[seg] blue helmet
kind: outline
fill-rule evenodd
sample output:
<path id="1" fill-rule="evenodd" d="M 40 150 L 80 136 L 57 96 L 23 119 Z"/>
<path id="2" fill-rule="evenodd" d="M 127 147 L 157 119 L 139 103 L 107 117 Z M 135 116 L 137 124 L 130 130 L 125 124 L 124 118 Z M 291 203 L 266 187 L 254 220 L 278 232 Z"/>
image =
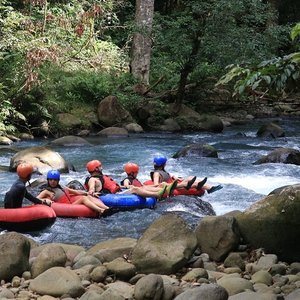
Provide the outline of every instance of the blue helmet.
<path id="1" fill-rule="evenodd" d="M 155 164 L 153 165 L 160 167 L 158 166 L 162 166 L 166 164 L 167 160 L 167 158 L 165 156 L 161 155 L 154 157 L 153 163 Z"/>
<path id="2" fill-rule="evenodd" d="M 47 176 L 47 180 L 53 179 L 54 180 L 58 180 L 59 182 L 60 178 L 60 172 L 57 170 L 50 170 L 49 172 L 48 170 Z"/>

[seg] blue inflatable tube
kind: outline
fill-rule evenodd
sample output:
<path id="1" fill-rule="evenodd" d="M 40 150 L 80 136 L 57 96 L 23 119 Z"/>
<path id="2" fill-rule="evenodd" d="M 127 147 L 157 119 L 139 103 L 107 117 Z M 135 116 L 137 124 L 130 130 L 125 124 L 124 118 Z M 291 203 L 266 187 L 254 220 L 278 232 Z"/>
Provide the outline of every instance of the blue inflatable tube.
<path id="1" fill-rule="evenodd" d="M 156 204 L 156 198 L 152 197 L 149 197 L 145 198 L 141 196 L 134 194 L 108 194 L 104 195 L 101 195 L 99 198 L 104 204 L 112 208 L 122 208 L 122 209 L 126 208 L 130 209 L 139 208 L 154 208 Z"/>

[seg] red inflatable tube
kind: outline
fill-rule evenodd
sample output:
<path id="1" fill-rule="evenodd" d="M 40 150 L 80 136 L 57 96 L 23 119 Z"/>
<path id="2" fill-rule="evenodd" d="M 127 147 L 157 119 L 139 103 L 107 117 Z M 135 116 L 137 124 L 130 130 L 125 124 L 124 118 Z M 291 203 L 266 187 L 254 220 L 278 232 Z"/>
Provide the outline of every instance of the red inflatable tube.
<path id="1" fill-rule="evenodd" d="M 99 214 L 95 211 L 88 207 L 82 204 L 74 204 L 58 203 L 54 203 L 51 205 L 52 209 L 56 212 L 57 217 L 83 217 L 94 218 L 99 217 Z"/>

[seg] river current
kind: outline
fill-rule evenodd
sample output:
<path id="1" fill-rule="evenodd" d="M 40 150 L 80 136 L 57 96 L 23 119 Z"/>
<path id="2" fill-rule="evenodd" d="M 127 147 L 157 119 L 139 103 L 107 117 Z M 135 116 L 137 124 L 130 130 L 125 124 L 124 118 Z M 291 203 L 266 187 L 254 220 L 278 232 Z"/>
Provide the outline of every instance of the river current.
<path id="1" fill-rule="evenodd" d="M 300 118 L 294 119 L 281 119 L 279 125 L 285 130 L 286 136 L 282 138 L 272 139 L 263 139 L 256 137 L 256 133 L 261 125 L 271 120 L 256 120 L 243 125 L 237 125 L 225 128 L 223 132 L 218 134 L 205 132 L 184 134 L 156 133 L 133 134 L 128 138 L 114 138 L 92 137 L 86 138 L 93 146 L 51 147 L 55 151 L 59 152 L 65 159 L 75 166 L 76 172 L 62 175 L 61 183 L 65 184 L 75 179 L 83 182 L 87 174 L 85 166 L 89 160 L 98 159 L 103 163 L 104 173 L 119 181 L 125 177 L 123 166 L 127 161 L 137 162 L 140 166 L 139 180 L 143 181 L 148 180 L 155 154 L 164 154 L 169 158 L 167 164 L 167 171 L 178 176 L 196 175 L 200 178 L 207 176 L 209 184 L 222 184 L 224 189 L 211 194 L 206 194 L 200 198 L 210 203 L 216 214 L 220 215 L 233 210 L 243 210 L 275 189 L 282 186 L 299 183 L 300 177 L 300 167 L 295 165 L 274 163 L 256 165 L 252 164 L 264 155 L 279 147 L 286 147 L 300 150 Z M 196 199 L 181 201 L 176 200 L 159 203 L 155 209 L 142 209 L 131 211 L 122 211 L 106 217 L 97 219 L 78 219 L 58 218 L 52 227 L 39 232 L 28 233 L 29 236 L 42 243 L 55 242 L 71 243 L 89 247 L 101 241 L 124 236 L 138 238 L 149 225 L 163 213 L 172 212 L 180 214 L 191 226 L 195 226 L 204 215 L 202 210 L 198 207 Z M 177 159 L 170 158 L 184 146 L 192 143 L 206 143 L 215 147 L 218 151 L 218 158 L 198 157 L 194 156 Z M 0 206 L 3 206 L 3 199 L 5 193 L 16 179 L 16 173 L 0 172 Z M 13 146 L 21 150 L 28 147 L 48 144 L 49 140 L 36 140 L 16 142 Z M 0 151 L 0 165 L 8 166 L 14 152 Z"/>

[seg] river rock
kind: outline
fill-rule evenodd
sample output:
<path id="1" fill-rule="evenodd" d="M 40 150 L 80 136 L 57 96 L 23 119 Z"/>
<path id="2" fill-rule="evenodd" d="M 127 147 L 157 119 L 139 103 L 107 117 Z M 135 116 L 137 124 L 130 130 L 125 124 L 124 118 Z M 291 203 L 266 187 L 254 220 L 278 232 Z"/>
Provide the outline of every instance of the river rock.
<path id="1" fill-rule="evenodd" d="M 120 104 L 116 96 L 109 96 L 105 98 L 98 104 L 97 114 L 98 120 L 98 121 L 105 126 L 109 127 L 110 126 L 121 125 L 129 123 L 133 121 L 133 119 L 129 112 Z"/>
<path id="2" fill-rule="evenodd" d="M 262 157 L 253 164 L 273 163 L 280 163 L 291 164 L 300 165 L 300 151 L 296 150 L 297 149 L 283 148 L 278 148 L 273 151 L 267 155 Z"/>
<path id="3" fill-rule="evenodd" d="M 272 138 L 283 137 L 285 136 L 285 132 L 284 131 L 279 125 L 274 123 L 275 122 L 270 122 L 272 123 L 265 124 L 260 127 L 256 134 L 258 137 L 267 138 Z"/>
<path id="4" fill-rule="evenodd" d="M 197 227 L 195 231 L 198 241 L 198 245 L 202 251 L 208 254 L 211 259 L 218 261 L 226 257 L 230 251 L 234 250 L 237 246 L 239 242 L 240 237 L 238 228 L 237 223 L 233 217 L 227 216 L 207 216 L 202 219 Z"/>
<path id="5" fill-rule="evenodd" d="M 222 286 L 214 284 L 206 284 L 204 285 L 199 286 L 201 287 L 197 287 L 190 289 L 187 290 L 176 297 L 175 300 L 197 300 L 201 299 L 210 300 L 227 300 L 228 298 L 228 294 L 227 292 Z"/>
<path id="6" fill-rule="evenodd" d="M 66 264 L 69 265 L 73 264 L 73 262 L 76 256 L 85 251 L 85 250 L 82 246 L 65 244 L 63 243 L 50 243 L 52 244 L 47 244 L 41 245 L 37 247 L 31 247 L 30 254 L 30 259 L 36 258 L 43 250 L 51 245 L 51 247 L 57 246 L 58 247 L 62 247 L 67 258 Z"/>
<path id="7" fill-rule="evenodd" d="M 45 173 L 51 169 L 56 169 L 62 172 L 69 172 L 68 164 L 62 156 L 57 152 L 45 147 L 32 147 L 24 150 L 20 151 L 13 156 L 10 161 L 10 168 L 9 166 L 10 171 L 15 171 L 18 164 L 25 162 L 30 163 L 41 173 Z"/>
<path id="8" fill-rule="evenodd" d="M 127 283 L 121 281 L 117 281 L 107 285 L 106 291 L 97 299 L 102 300 L 126 300 L 126 299 L 130 300 L 134 299 L 133 297 L 134 291 L 134 287 L 131 285 Z"/>
<path id="9" fill-rule="evenodd" d="M 70 146 L 68 147 L 77 146 L 90 146 L 91 144 L 83 138 L 78 136 L 69 135 L 67 136 L 61 137 L 50 142 L 51 145 L 60 146 Z"/>
<path id="10" fill-rule="evenodd" d="M 11 232 L 0 235 L 0 280 L 9 280 L 16 276 L 20 276 L 25 271 L 29 270 L 29 263 L 30 243 L 28 239 L 21 234 L 14 232 Z"/>
<path id="11" fill-rule="evenodd" d="M 73 271 L 62 267 L 54 267 L 47 270 L 38 276 L 30 282 L 29 288 L 33 291 L 39 294 L 44 295 L 48 295 L 56 297 L 60 297 L 65 294 L 69 294 L 72 297 L 80 297 L 85 291 L 80 279 Z"/>
<path id="12" fill-rule="evenodd" d="M 99 259 L 92 255 L 86 255 L 82 257 L 77 261 L 75 263 L 73 266 L 73 269 L 78 269 L 83 267 L 87 265 L 92 265 L 96 266 L 101 265 L 101 261 Z"/>
<path id="13" fill-rule="evenodd" d="M 271 193 L 267 196 L 252 205 L 242 213 L 237 215 L 236 218 L 243 238 L 255 248 L 264 248 L 266 253 L 276 253 L 279 257 L 279 259 L 289 262 L 300 261 L 300 217 L 300 184 L 285 187 L 275 193 Z"/>
<path id="14" fill-rule="evenodd" d="M 121 258 L 117 258 L 112 261 L 108 263 L 106 263 L 106 267 L 108 271 L 108 273 L 113 274 L 118 278 L 124 280 L 128 280 L 135 275 L 136 271 L 136 267 L 132 264 L 128 262 L 123 258 L 119 257 Z"/>
<path id="15" fill-rule="evenodd" d="M 130 133 L 140 133 L 144 132 L 143 127 L 136 123 L 128 123 L 130 124 L 127 124 L 123 127 Z"/>
<path id="16" fill-rule="evenodd" d="M 221 279 L 217 280 L 217 283 L 223 287 L 224 288 L 225 288 L 229 295 L 230 296 L 236 294 L 237 294 L 246 290 L 254 290 L 253 288 L 253 284 L 249 281 L 243 278 L 233 277 L 230 275 L 226 275 L 228 276 L 223 276 Z"/>
<path id="17" fill-rule="evenodd" d="M 99 259 L 102 263 L 106 262 L 110 262 L 116 258 L 121 257 L 125 255 L 128 256 L 134 247 L 136 246 L 137 240 L 132 238 L 119 238 L 115 239 L 102 242 L 99 243 L 89 249 L 86 253 L 86 255 L 92 255 Z"/>
<path id="18" fill-rule="evenodd" d="M 164 286 L 162 277 L 158 275 L 154 274 L 150 274 L 143 277 L 136 283 L 134 290 L 134 299 L 139 300 L 159 300 L 161 299 L 164 292 Z"/>
<path id="19" fill-rule="evenodd" d="M 56 266 L 65 266 L 66 260 L 67 262 L 67 257 L 64 250 L 61 246 L 57 245 L 53 245 L 49 244 L 44 248 L 34 260 L 31 266 L 31 270 L 32 278 L 34 278 L 48 269 L 49 269 Z"/>
<path id="20" fill-rule="evenodd" d="M 3 136 L 0 136 L 0 145 L 9 145 L 13 144 L 13 141 L 7 137 Z"/>
<path id="21" fill-rule="evenodd" d="M 195 235 L 182 218 L 174 214 L 166 214 L 159 218 L 150 225 L 138 241 L 131 254 L 132 263 L 136 266 L 139 272 L 147 274 L 151 273 L 168 274 L 174 273 L 177 271 L 187 263 L 191 257 L 197 246 L 197 240 Z"/>
<path id="22" fill-rule="evenodd" d="M 164 124 L 159 127 L 159 130 L 172 132 L 176 132 L 181 130 L 181 128 L 177 122 L 177 121 L 172 118 L 169 118 L 164 120 Z"/>
<path id="23" fill-rule="evenodd" d="M 173 155 L 173 158 L 177 158 L 189 156 L 208 157 L 212 157 L 217 158 L 218 156 L 217 150 L 212 146 L 207 144 L 191 144 L 184 147 Z"/>
<path id="24" fill-rule="evenodd" d="M 110 137 L 128 137 L 129 135 L 127 129 L 119 127 L 108 127 L 98 132 L 97 135 L 101 136 Z"/>

